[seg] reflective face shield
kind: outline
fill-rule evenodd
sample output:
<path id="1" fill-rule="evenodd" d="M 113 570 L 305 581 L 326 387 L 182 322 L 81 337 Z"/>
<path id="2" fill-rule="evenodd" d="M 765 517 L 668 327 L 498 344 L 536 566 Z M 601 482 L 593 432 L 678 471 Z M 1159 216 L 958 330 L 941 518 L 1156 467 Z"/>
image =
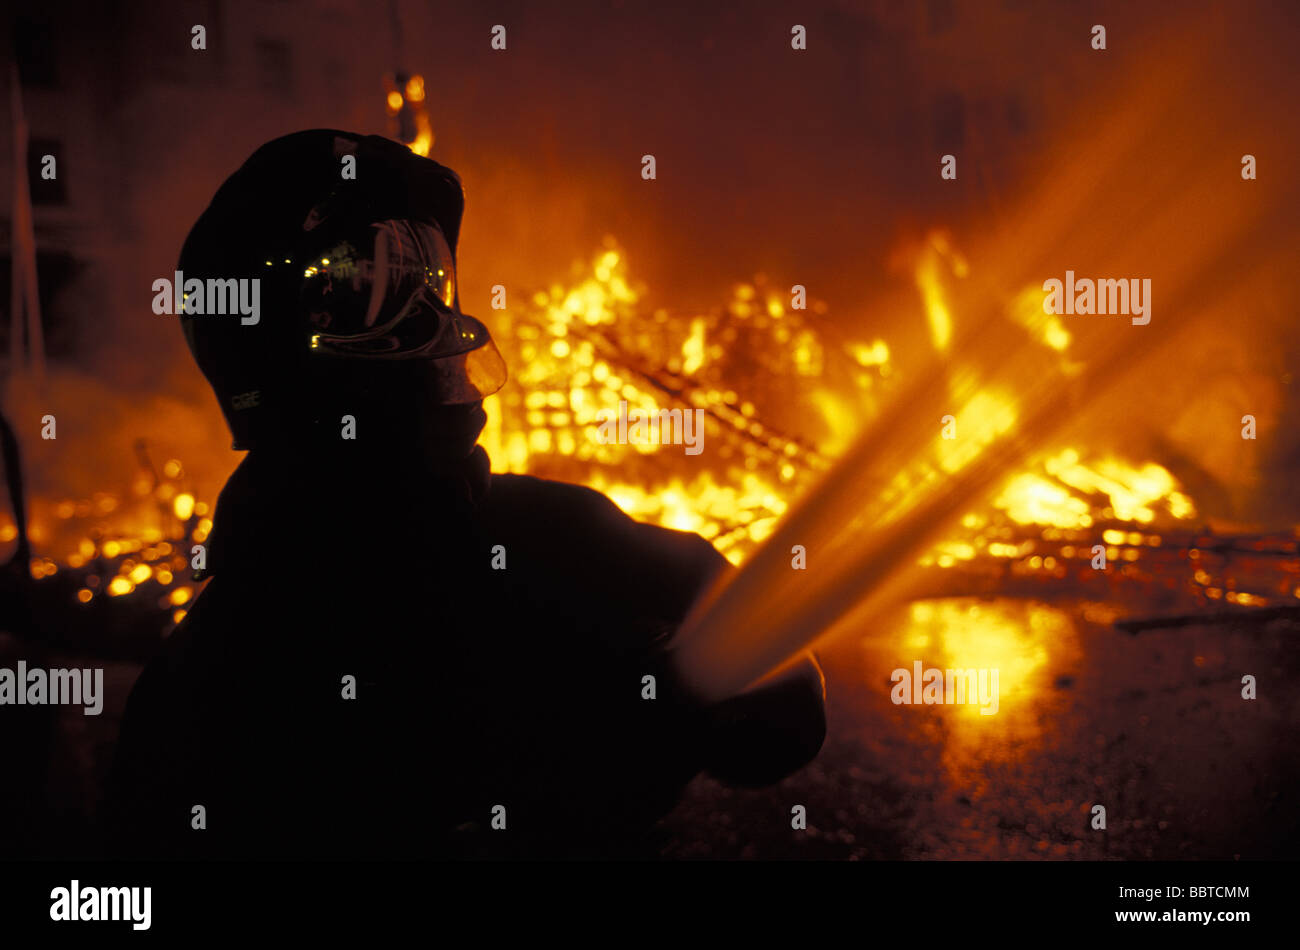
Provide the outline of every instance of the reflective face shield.
<path id="1" fill-rule="evenodd" d="M 359 360 L 413 360 L 428 363 L 433 375 L 433 391 L 439 402 L 450 405 L 477 401 L 499 390 L 506 380 L 506 367 L 484 324 L 458 310 L 454 256 L 441 230 L 431 221 L 390 218 L 372 221 L 362 212 L 341 214 L 325 205 L 314 210 L 303 228 L 313 233 L 304 265 L 299 301 L 311 328 L 312 355 Z"/>

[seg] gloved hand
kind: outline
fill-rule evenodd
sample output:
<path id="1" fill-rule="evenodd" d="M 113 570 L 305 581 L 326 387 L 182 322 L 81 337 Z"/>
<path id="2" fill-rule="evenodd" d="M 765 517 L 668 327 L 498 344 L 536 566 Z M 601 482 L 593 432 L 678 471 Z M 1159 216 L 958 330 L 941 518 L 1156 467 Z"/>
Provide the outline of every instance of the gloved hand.
<path id="1" fill-rule="evenodd" d="M 658 747 L 671 746 L 680 769 L 669 769 L 682 786 L 697 772 L 704 771 L 726 783 L 742 787 L 759 787 L 771 784 L 802 768 L 818 754 L 826 734 L 824 675 L 812 654 L 804 654 L 739 695 L 715 704 L 700 705 L 677 675 L 670 651 L 656 654 L 654 665 L 659 686 L 660 711 L 641 718 L 643 733 Z"/>
<path id="2" fill-rule="evenodd" d="M 742 694 L 711 707 L 704 749 L 705 769 L 724 783 L 744 787 L 757 787 L 772 784 L 800 769 L 815 757 L 823 744 L 826 732 L 824 676 L 811 653 Z"/>

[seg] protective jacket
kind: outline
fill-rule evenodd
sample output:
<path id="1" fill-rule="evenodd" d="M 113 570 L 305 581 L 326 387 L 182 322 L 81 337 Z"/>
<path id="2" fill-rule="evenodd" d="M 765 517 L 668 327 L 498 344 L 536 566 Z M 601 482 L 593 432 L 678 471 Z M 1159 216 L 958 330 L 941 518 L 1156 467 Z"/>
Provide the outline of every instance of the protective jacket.
<path id="1" fill-rule="evenodd" d="M 694 774 L 709 767 L 728 780 L 751 785 L 774 781 L 811 760 L 824 738 L 823 681 L 811 660 L 770 687 L 707 710 L 694 704 L 673 679 L 661 650 L 701 590 L 728 565 L 702 537 L 633 521 L 602 495 L 584 487 L 513 475 L 488 476 L 482 450 L 458 471 L 373 484 L 373 474 L 250 453 L 220 494 L 209 550 L 207 587 L 136 684 L 126 710 L 105 813 L 115 853 L 157 857 L 609 857 L 653 854 L 655 825 Z"/>

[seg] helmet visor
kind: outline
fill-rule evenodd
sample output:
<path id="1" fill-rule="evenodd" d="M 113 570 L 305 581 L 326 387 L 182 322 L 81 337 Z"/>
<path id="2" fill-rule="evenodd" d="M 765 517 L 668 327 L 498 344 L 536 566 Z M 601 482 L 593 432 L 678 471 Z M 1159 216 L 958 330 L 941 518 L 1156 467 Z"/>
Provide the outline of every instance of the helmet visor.
<path id="1" fill-rule="evenodd" d="M 444 403 L 475 401 L 498 390 L 506 379 L 505 366 L 483 323 L 457 309 L 454 257 L 441 231 L 430 222 L 387 218 L 325 241 L 304 265 L 300 299 L 312 332 L 311 347 L 314 353 L 342 358 L 422 360 L 434 363 Z"/>

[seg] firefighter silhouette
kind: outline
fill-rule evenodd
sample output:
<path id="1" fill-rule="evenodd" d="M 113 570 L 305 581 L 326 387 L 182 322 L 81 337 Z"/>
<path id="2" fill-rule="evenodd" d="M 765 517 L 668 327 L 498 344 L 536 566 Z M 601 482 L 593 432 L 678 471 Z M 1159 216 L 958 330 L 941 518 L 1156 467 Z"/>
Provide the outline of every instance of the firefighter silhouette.
<path id="1" fill-rule="evenodd" d="M 654 854 L 657 823 L 700 770 L 746 786 L 773 782 L 807 763 L 819 750 L 825 731 L 822 675 L 810 658 L 764 688 L 708 708 L 691 700 L 664 661 L 664 648 L 689 606 L 727 562 L 701 537 L 633 521 L 602 495 L 584 487 L 515 475 L 492 475 L 478 438 L 486 419 L 481 400 L 504 384 L 506 369 L 485 325 L 459 309 L 455 257 L 464 196 L 455 172 L 383 138 L 316 129 L 283 137 L 260 148 L 221 188 L 187 237 L 178 265 L 187 280 L 260 280 L 261 319 L 186 312 L 180 319 L 193 356 L 215 391 L 243 459 L 220 494 L 207 547 L 191 552 L 209 581 L 186 617 L 141 675 L 128 701 L 105 809 L 105 826 L 116 854 L 161 857 L 622 857 Z M 355 178 L 341 176 L 345 155 L 355 160 Z"/>

